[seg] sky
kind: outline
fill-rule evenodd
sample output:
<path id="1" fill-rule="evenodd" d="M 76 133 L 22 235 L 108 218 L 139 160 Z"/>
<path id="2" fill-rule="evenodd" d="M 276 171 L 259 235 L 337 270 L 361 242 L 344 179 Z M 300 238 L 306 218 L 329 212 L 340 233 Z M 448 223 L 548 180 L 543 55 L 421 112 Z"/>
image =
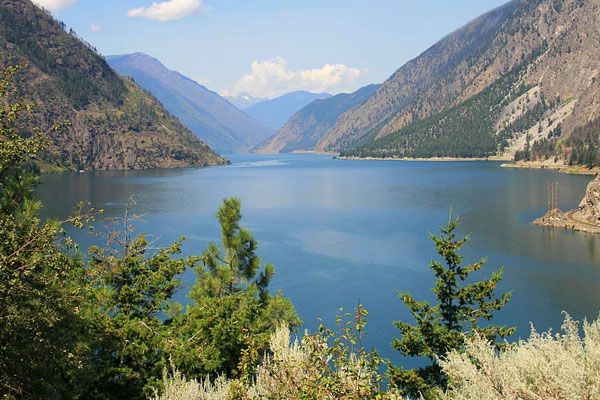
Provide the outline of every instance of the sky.
<path id="1" fill-rule="evenodd" d="M 368 84 L 382 82 L 406 62 L 417 56 L 440 39 L 483 13 L 507 2 L 507 0 L 343 0 L 113 0 L 33 0 L 51 11 L 55 16 L 105 55 L 112 55 L 142 52 L 157 58 L 170 69 L 176 70 L 222 95 L 249 94 L 255 97 L 275 97 L 294 90 L 331 93 L 350 92 Z"/>

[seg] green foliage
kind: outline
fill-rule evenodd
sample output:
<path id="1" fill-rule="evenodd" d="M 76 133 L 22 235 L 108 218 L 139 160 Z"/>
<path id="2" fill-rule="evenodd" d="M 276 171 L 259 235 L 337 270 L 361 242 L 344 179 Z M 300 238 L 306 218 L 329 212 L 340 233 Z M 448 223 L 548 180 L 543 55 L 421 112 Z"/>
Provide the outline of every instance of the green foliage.
<path id="1" fill-rule="evenodd" d="M 265 400 L 272 399 L 307 400 L 318 399 L 389 400 L 401 398 L 396 390 L 385 391 L 380 388 L 382 380 L 379 368 L 382 362 L 376 351 L 366 352 L 362 345 L 365 332 L 367 312 L 360 304 L 354 313 L 343 313 L 336 319 L 336 327 L 333 331 L 321 324 L 318 332 L 313 334 L 305 333 L 301 343 L 291 340 L 289 327 L 283 323 L 269 336 L 269 352 L 265 354 L 257 368 L 252 380 L 238 379 L 227 379 L 222 375 L 212 382 L 208 380 L 187 379 L 180 371 L 174 368 L 171 378 L 166 373 L 163 378 L 164 389 L 161 394 L 154 396 L 156 400 L 196 399 L 227 400 Z"/>
<path id="2" fill-rule="evenodd" d="M 444 263 L 433 260 L 430 265 L 436 278 L 436 283 L 433 289 L 438 303 L 433 305 L 426 301 L 415 301 L 409 293 L 399 293 L 400 297 L 411 312 L 416 324 L 395 320 L 394 325 L 401 330 L 401 338 L 393 341 L 392 347 L 406 356 L 413 356 L 429 359 L 430 364 L 419 369 L 407 370 L 401 367 L 390 366 L 389 376 L 391 384 L 413 397 L 424 396 L 430 398 L 435 387 L 445 387 L 447 380 L 436 359 L 443 357 L 451 350 L 460 350 L 464 347 L 465 332 L 469 335 L 477 334 L 490 341 L 509 336 L 515 329 L 490 325 L 480 326 L 479 319 L 492 320 L 493 312 L 502 308 L 509 301 L 510 293 L 505 293 L 499 298 L 495 298 L 494 290 L 502 277 L 502 270 L 494 272 L 490 279 L 465 283 L 472 273 L 482 268 L 487 260 L 483 259 L 471 265 L 462 266 L 461 251 L 469 236 L 458 239 L 455 232 L 459 225 L 459 218 L 454 219 L 451 211 L 447 225 L 440 228 L 440 236 L 429 234 L 438 253 L 443 258 Z"/>
<path id="3" fill-rule="evenodd" d="M 532 144 L 528 141 L 524 149 L 515 153 L 515 161 L 531 161 L 546 160 L 552 157 L 556 160 L 560 159 L 568 161 L 569 165 L 584 166 L 591 169 L 600 166 L 600 119 L 596 119 L 576 128 L 568 138 L 563 138 L 563 129 L 561 123 L 556 124 L 555 128 L 550 131 L 547 138 L 540 139 Z"/>
<path id="4" fill-rule="evenodd" d="M 379 370 L 382 360 L 376 351 L 367 352 L 362 345 L 364 338 L 368 311 L 359 304 L 353 313 L 345 313 L 340 309 L 341 314 L 336 319 L 336 329 L 332 330 L 320 323 L 318 333 L 304 336 L 300 350 L 304 356 L 297 366 L 285 359 L 273 357 L 270 361 L 265 363 L 260 372 L 262 374 L 260 382 L 269 388 L 269 393 L 276 398 L 306 399 L 379 399 L 388 398 L 380 388 L 382 380 Z M 297 369 L 303 371 L 299 375 Z M 289 386 L 289 381 L 295 382 Z"/>
<path id="5" fill-rule="evenodd" d="M 24 18 L 25 6 L 3 5 L 0 9 L 0 32 L 2 37 L 28 56 L 29 61 L 38 68 L 56 79 L 66 96 L 73 104 L 78 109 L 85 107 L 91 102 L 100 99 L 118 103 L 122 103 L 125 92 L 124 84 L 118 76 L 108 65 L 100 55 L 92 53 L 85 47 L 81 45 L 79 39 L 71 35 L 63 34 L 64 27 L 49 15 L 44 13 L 38 13 L 38 18 Z M 67 52 L 60 52 L 61 47 L 69 48 Z"/>
<path id="6" fill-rule="evenodd" d="M 41 10 L 30 0 L 5 0 L 0 7 L 0 61 L 0 69 L 7 64 L 22 63 L 29 66 L 18 73 L 20 96 L 36 104 L 35 108 L 25 114 L 20 129 L 24 132 L 35 133 L 34 126 L 39 126 L 47 134 L 48 146 L 37 153 L 36 165 L 32 161 L 29 166 L 46 172 L 67 170 L 169 168 L 221 164 L 227 162 L 216 154 L 173 116 L 169 115 L 158 101 L 131 81 L 118 75 L 97 52 L 49 14 Z M 74 120 L 68 132 L 51 129 L 55 121 Z"/>
<path id="7" fill-rule="evenodd" d="M 542 53 L 544 46 L 534 51 L 518 65 L 482 91 L 465 101 L 447 108 L 429 117 L 421 119 L 415 118 L 413 122 L 397 132 L 340 152 L 341 156 L 374 157 L 470 157 L 487 157 L 495 154 L 506 146 L 513 134 L 524 126 L 535 123 L 537 116 L 548 108 L 544 103 L 534 107 L 497 134 L 495 125 L 499 114 L 510 102 L 529 90 L 529 87 L 519 83 L 520 77 L 530 63 Z"/>
<path id="8" fill-rule="evenodd" d="M 87 369 L 85 359 L 89 354 L 85 347 L 87 336 L 87 320 L 84 312 L 88 286 L 83 274 L 83 265 L 81 261 L 64 253 L 60 243 L 56 239 L 56 235 L 62 232 L 61 223 L 56 221 L 41 222 L 37 215 L 42 204 L 33 198 L 33 189 L 38 179 L 34 174 L 21 168 L 22 164 L 33 157 L 45 144 L 39 130 L 27 137 L 21 136 L 19 126 L 19 115 L 32 106 L 21 103 L 10 103 L 6 97 L 15 91 L 10 78 L 20 67 L 9 67 L 0 73 L 0 394 L 8 398 L 17 397 L 49 398 L 59 396 L 77 396 L 80 390 L 80 379 Z"/>
<path id="9" fill-rule="evenodd" d="M 240 226 L 241 214 L 241 201 L 236 198 L 227 198 L 216 215 L 221 227 L 222 250 L 213 242 L 202 257 L 195 260 L 196 282 L 190 292 L 191 303 L 184 314 L 179 315 L 173 322 L 178 331 L 177 343 L 182 347 L 173 356 L 173 360 L 180 370 L 188 376 L 201 376 L 208 373 L 232 376 L 250 375 L 261 351 L 266 347 L 269 336 L 282 321 L 293 327 L 298 326 L 300 322 L 291 302 L 280 294 L 271 295 L 267 290 L 275 268 L 267 262 L 261 270 L 262 260 L 256 255 L 257 243 L 248 230 Z"/>
<path id="10" fill-rule="evenodd" d="M 150 388 L 160 377 L 166 355 L 171 351 L 169 320 L 163 317 L 172 307 L 171 298 L 181 286 L 180 282 L 176 277 L 191 263 L 186 259 L 175 257 L 181 253 L 181 239 L 168 247 L 152 251 L 149 243 L 144 234 L 130 239 L 131 223 L 128 218 L 123 218 L 124 232 L 123 239 L 117 234 L 111 234 L 111 240 L 119 246 L 111 245 L 104 249 L 97 247 L 90 248 L 91 260 L 88 267 L 93 278 L 96 306 L 95 310 L 97 323 L 95 350 L 96 354 L 95 362 L 100 364 L 101 374 L 95 381 L 92 392 L 103 396 L 137 398 L 151 394 Z"/>
<path id="11" fill-rule="evenodd" d="M 570 165 L 584 165 L 590 168 L 600 166 L 600 117 L 575 130 L 570 138 L 567 140 L 566 145 L 571 149 L 571 153 L 568 159 Z"/>

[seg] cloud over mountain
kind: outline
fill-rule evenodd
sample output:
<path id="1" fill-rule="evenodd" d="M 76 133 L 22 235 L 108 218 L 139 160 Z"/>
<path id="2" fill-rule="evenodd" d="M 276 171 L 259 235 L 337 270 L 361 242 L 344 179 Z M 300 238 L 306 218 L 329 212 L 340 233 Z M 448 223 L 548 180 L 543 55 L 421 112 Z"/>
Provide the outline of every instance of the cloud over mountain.
<path id="1" fill-rule="evenodd" d="M 164 22 L 174 20 L 181 19 L 197 11 L 202 7 L 202 0 L 170 0 L 158 3 L 154 2 L 148 7 L 140 7 L 129 10 L 127 14 L 130 17 L 140 17 Z"/>
<path id="2" fill-rule="evenodd" d="M 367 70 L 349 67 L 343 64 L 326 64 L 321 68 L 317 68 L 293 71 L 288 68 L 286 60 L 281 57 L 277 57 L 271 60 L 260 62 L 255 60 L 251 65 L 251 73 L 240 78 L 225 94 L 249 93 L 255 96 L 272 98 L 292 91 L 303 90 L 314 92 L 337 92 L 349 89 Z"/>

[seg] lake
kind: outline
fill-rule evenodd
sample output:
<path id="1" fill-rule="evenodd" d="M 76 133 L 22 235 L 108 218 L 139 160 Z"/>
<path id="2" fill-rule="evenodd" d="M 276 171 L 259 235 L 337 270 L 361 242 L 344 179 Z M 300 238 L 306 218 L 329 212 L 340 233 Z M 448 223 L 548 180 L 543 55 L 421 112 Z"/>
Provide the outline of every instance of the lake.
<path id="1" fill-rule="evenodd" d="M 276 271 L 270 290 L 281 289 L 293 302 L 307 329 L 315 331 L 320 317 L 331 326 L 340 306 L 350 311 L 360 301 L 369 311 L 367 345 L 376 347 L 384 356 L 408 366 L 414 361 L 402 360 L 389 345 L 398 332 L 391 321 L 409 316 L 407 310 L 397 296 L 397 291 L 410 291 L 415 299 L 432 299 L 433 274 L 427 265 L 436 255 L 428 234 L 447 221 L 450 207 L 461 216 L 460 234 L 472 234 L 464 252 L 466 263 L 487 257 L 488 263 L 476 276 L 483 278 L 502 266 L 506 274 L 497 291 L 512 291 L 512 298 L 507 307 L 497 314 L 496 323 L 518 326 L 516 337 L 529 337 L 531 321 L 538 331 L 561 328 L 563 309 L 576 319 L 595 319 L 600 309 L 600 236 L 533 226 L 529 222 L 545 213 L 547 204 L 547 181 L 559 182 L 559 207 L 564 210 L 577 207 L 591 178 L 545 170 L 522 170 L 503 168 L 497 162 L 417 162 L 334 160 L 329 156 L 305 155 L 230 155 L 232 165 L 195 169 L 72 173 L 45 175 L 37 192 L 44 205 L 44 215 L 65 218 L 75 203 L 87 199 L 96 207 L 105 209 L 105 216 L 121 216 L 127 199 L 133 195 L 137 204 L 135 212 L 147 214 L 137 230 L 158 236 L 159 243 L 165 245 L 185 234 L 184 254 L 202 254 L 208 242 L 219 240 L 219 226 L 214 216 L 224 196 L 238 196 L 242 198 L 244 224 L 258 239 L 260 257 L 275 265 Z M 96 240 L 83 231 L 70 230 L 71 235 L 84 249 Z M 194 272 L 189 271 L 182 277 L 187 286 L 194 281 Z M 185 302 L 185 293 L 180 293 L 178 300 Z"/>

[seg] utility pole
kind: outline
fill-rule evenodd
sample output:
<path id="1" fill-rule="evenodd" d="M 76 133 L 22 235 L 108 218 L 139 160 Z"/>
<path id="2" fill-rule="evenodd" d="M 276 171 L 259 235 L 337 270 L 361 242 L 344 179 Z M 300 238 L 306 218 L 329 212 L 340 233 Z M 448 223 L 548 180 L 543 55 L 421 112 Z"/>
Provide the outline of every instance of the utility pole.
<path id="1" fill-rule="evenodd" d="M 551 182 L 547 181 L 547 210 L 548 212 L 551 211 L 551 204 L 550 187 L 550 183 Z"/>
<path id="2" fill-rule="evenodd" d="M 548 180 L 547 185 L 547 203 L 548 211 L 559 208 L 558 207 L 558 182 L 549 182 Z"/>

